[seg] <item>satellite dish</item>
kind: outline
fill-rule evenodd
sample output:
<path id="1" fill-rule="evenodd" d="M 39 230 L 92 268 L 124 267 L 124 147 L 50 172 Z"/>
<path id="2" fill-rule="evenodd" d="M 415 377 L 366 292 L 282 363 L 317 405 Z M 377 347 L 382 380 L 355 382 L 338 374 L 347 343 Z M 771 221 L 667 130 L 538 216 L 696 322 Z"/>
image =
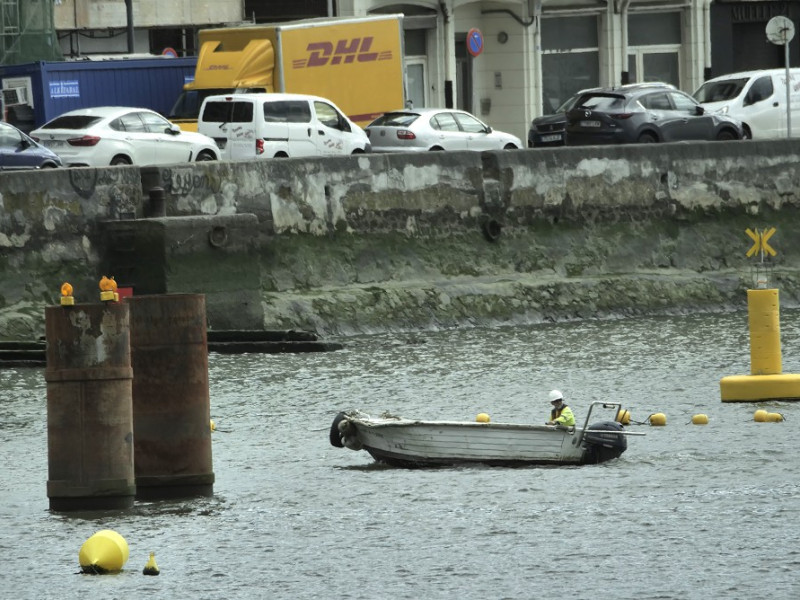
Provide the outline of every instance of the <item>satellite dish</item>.
<path id="1" fill-rule="evenodd" d="M 777 16 L 770 19 L 766 26 L 766 35 L 768 40 L 772 43 L 778 45 L 783 45 L 787 44 L 793 39 L 795 31 L 793 22 L 788 18 L 784 16 Z"/>

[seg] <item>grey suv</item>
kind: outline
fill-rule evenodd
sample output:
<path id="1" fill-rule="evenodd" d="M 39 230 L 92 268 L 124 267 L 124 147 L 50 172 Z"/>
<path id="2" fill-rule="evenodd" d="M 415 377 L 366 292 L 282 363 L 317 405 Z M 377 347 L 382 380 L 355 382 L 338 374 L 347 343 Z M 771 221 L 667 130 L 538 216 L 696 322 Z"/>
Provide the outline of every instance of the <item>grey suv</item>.
<path id="1" fill-rule="evenodd" d="M 629 143 L 647 143 L 696 140 L 743 140 L 744 134 L 741 122 L 725 115 L 705 112 L 704 108 L 692 97 L 666 84 L 660 85 L 650 83 L 619 88 L 610 88 L 588 91 L 580 97 L 566 115 L 566 144 L 571 145 L 585 145 Z"/>

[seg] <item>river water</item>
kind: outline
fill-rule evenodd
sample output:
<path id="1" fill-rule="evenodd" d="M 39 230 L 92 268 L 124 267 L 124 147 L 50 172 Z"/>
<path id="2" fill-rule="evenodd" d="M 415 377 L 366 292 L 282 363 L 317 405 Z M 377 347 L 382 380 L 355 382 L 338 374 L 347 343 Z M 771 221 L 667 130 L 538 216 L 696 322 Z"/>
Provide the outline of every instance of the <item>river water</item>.
<path id="1" fill-rule="evenodd" d="M 331 354 L 210 355 L 211 412 L 218 429 L 213 434 L 214 497 L 137 504 L 130 510 L 74 514 L 49 512 L 47 496 L 46 388 L 43 369 L 0 369 L 0 459 L 4 482 L 0 498 L 1 598 L 192 598 L 527 599 L 531 598 L 678 599 L 800 598 L 800 464 L 795 424 L 800 422 L 800 403 L 721 403 L 719 378 L 749 372 L 749 343 L 746 313 L 735 313 L 370 336 L 344 339 L 345 349 Z M 327 436 L 336 412 L 351 408 L 426 418 L 471 419 L 484 411 L 496 421 L 544 421 L 548 415 L 547 391 L 561 388 L 579 421 L 592 400 L 619 400 L 639 423 L 657 411 L 668 416 L 664 428 L 634 423 L 630 429 L 647 434 L 630 438 L 628 450 L 619 460 L 584 467 L 526 468 L 457 467 L 432 470 L 402 470 L 379 466 L 365 453 L 331 447 Z M 114 529 L 127 540 L 131 555 L 121 574 L 100 576 L 77 575 L 79 546 L 99 529 Z M 783 372 L 800 373 L 798 311 L 782 311 Z M 784 423 L 755 423 L 752 417 L 758 407 L 786 415 Z M 152 550 L 162 574 L 146 578 L 141 572 Z M 709 415 L 706 427 L 689 423 L 697 412 Z"/>

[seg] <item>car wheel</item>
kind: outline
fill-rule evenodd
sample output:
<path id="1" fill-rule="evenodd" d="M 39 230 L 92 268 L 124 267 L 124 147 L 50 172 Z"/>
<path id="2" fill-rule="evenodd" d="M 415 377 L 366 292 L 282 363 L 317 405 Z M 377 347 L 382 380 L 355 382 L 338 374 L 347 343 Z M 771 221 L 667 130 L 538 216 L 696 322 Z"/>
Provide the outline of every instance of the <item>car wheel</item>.
<path id="1" fill-rule="evenodd" d="M 515 150 L 519 148 L 514 144 L 507 144 L 504 146 L 504 150 Z"/>
<path id="2" fill-rule="evenodd" d="M 110 163 L 110 166 L 130 165 L 133 163 L 129 157 L 121 155 L 118 155 L 113 158 Z"/>
<path id="3" fill-rule="evenodd" d="M 430 147 L 429 151 L 444 151 L 443 147 L 435 146 L 431 148 Z"/>
<path id="4" fill-rule="evenodd" d="M 203 150 L 199 153 L 196 159 L 196 162 L 209 161 L 213 161 L 217 159 L 211 152 Z"/>
<path id="5" fill-rule="evenodd" d="M 645 132 L 640 134 L 637 140 L 638 143 L 656 143 L 659 141 L 654 134 L 650 132 Z"/>
<path id="6" fill-rule="evenodd" d="M 45 163 L 40 166 L 41 169 L 45 169 L 58 168 L 56 167 L 59 166 L 54 163 Z"/>
<path id="7" fill-rule="evenodd" d="M 734 132 L 730 130 L 726 129 L 719 132 L 716 138 L 719 141 L 729 141 L 738 139 Z"/>
<path id="8" fill-rule="evenodd" d="M 359 148 L 357 148 L 353 150 L 352 154 L 354 155 L 359 154 L 363 154 L 365 153 L 363 149 Z"/>

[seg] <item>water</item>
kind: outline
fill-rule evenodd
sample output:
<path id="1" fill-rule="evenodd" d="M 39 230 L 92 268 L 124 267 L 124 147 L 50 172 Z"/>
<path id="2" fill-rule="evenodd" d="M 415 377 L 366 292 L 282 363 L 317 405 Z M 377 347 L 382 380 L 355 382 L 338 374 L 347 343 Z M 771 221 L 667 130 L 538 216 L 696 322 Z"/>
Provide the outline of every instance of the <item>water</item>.
<path id="1" fill-rule="evenodd" d="M 345 351 L 299 355 L 210 355 L 215 485 L 213 498 L 137 504 L 128 511 L 74 514 L 49 512 L 47 496 L 46 388 L 42 369 L 0 370 L 0 453 L 4 482 L 0 498 L 0 555 L 4 564 L 0 598 L 218 598 L 487 599 L 518 598 L 709 599 L 795 598 L 799 596 L 800 475 L 795 428 L 800 419 L 800 403 L 720 403 L 719 378 L 749 372 L 749 345 L 745 313 L 362 337 L 345 340 Z M 667 427 L 631 426 L 647 436 L 631 438 L 628 451 L 618 460 L 594 466 L 550 468 L 461 467 L 432 470 L 402 470 L 377 466 L 366 453 L 334 448 L 328 443 L 328 428 L 337 411 L 351 408 L 429 418 L 472 418 L 485 411 L 496 421 L 545 421 L 548 413 L 547 391 L 561 388 L 580 422 L 591 400 L 621 400 L 637 422 L 658 411 L 667 414 Z M 129 542 L 130 560 L 118 575 L 77 575 L 79 546 L 96 531 L 107 528 L 116 530 Z M 784 373 L 800 373 L 798 312 L 784 311 L 782 321 Z M 756 408 L 785 413 L 785 423 L 754 423 Z M 153 550 L 162 575 L 148 578 L 140 573 Z M 708 426 L 690 425 L 692 414 L 707 413 Z"/>

